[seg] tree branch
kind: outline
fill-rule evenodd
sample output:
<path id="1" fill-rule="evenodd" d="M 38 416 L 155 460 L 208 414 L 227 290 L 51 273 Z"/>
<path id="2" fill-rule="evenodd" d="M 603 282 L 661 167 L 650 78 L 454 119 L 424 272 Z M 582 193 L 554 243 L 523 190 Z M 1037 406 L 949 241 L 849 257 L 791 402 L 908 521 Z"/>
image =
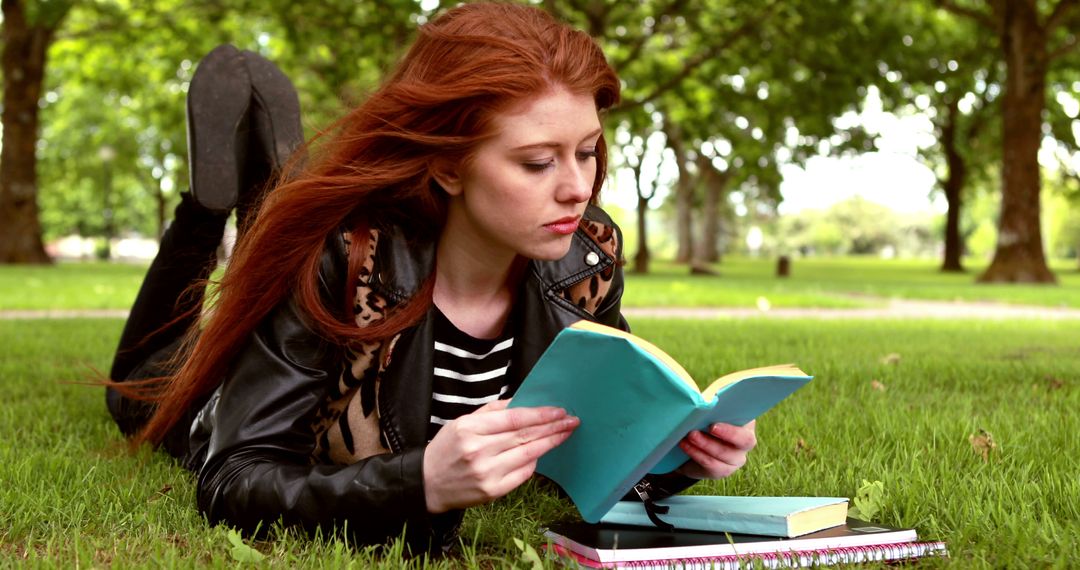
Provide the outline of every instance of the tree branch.
<path id="1" fill-rule="evenodd" d="M 937 7 L 953 14 L 969 18 L 985 28 L 996 31 L 997 27 L 996 23 L 993 17 L 985 12 L 957 5 L 951 0 L 934 0 Z"/>
<path id="2" fill-rule="evenodd" d="M 980 94 L 978 107 L 972 113 L 977 116 L 971 120 L 965 133 L 966 140 L 971 141 L 977 136 L 987 122 L 979 119 L 978 115 L 982 115 L 987 112 L 990 106 L 989 93 L 990 92 L 989 85 L 991 82 L 988 75 L 987 83 L 988 87 Z"/>
<path id="3" fill-rule="evenodd" d="M 1075 50 L 1080 44 L 1078 36 L 1074 33 L 1048 54 L 1048 60 L 1053 61 Z"/>
<path id="4" fill-rule="evenodd" d="M 1075 10 L 1080 3 L 1080 0 L 1059 0 L 1052 12 L 1045 22 L 1044 29 L 1047 34 L 1061 24 L 1063 20 L 1069 16 L 1071 10 Z"/>
<path id="5" fill-rule="evenodd" d="M 774 11 L 776 4 L 770 4 L 768 8 L 757 18 L 745 22 L 735 30 L 728 34 L 721 40 L 688 61 L 680 72 L 655 88 L 652 92 L 641 98 L 618 106 L 617 110 L 621 112 L 634 109 L 654 100 L 678 85 L 694 73 L 703 65 L 731 46 L 736 41 L 749 34 Z"/>
<path id="6" fill-rule="evenodd" d="M 544 0 L 543 4 L 544 10 L 553 16 L 560 20 L 565 20 L 565 18 L 560 10 L 559 10 L 555 0 Z"/>
<path id="7" fill-rule="evenodd" d="M 115 33 L 121 33 L 131 31 L 144 31 L 149 32 L 154 31 L 144 27 L 120 22 L 110 22 L 106 23 L 100 23 L 94 26 L 78 30 L 74 30 L 63 33 L 57 34 L 56 41 L 66 41 L 98 37 L 104 35 Z"/>
<path id="8" fill-rule="evenodd" d="M 655 179 L 651 185 L 651 190 L 647 193 L 643 191 L 643 186 L 641 182 L 641 176 L 643 165 L 644 152 L 635 165 L 631 167 L 635 180 L 638 196 L 647 203 L 649 201 L 655 196 L 657 189 L 657 185 Z"/>
<path id="9" fill-rule="evenodd" d="M 626 57 L 615 63 L 613 66 L 616 70 L 621 70 L 627 65 L 636 60 L 647 42 L 656 33 L 655 28 L 653 34 L 643 34 L 635 41 Z M 658 25 L 662 21 L 663 17 L 681 11 L 686 4 L 686 0 L 673 0 L 659 11 L 654 17 Z"/>
<path id="10" fill-rule="evenodd" d="M 583 15 L 587 24 L 587 28 L 586 32 L 593 37 L 598 37 L 601 35 L 603 26 L 601 22 L 596 21 L 597 15 L 593 4 L 583 0 L 567 0 L 573 10 Z"/>

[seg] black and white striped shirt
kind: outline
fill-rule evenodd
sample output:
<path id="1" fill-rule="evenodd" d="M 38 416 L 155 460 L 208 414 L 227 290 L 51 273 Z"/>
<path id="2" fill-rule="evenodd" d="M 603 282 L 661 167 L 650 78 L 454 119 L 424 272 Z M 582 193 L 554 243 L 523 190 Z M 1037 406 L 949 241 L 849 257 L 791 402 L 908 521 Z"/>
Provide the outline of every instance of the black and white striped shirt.
<path id="1" fill-rule="evenodd" d="M 435 312 L 434 345 L 434 370 L 432 403 L 427 435 L 429 442 L 442 426 L 450 421 L 475 410 L 487 403 L 499 399 L 509 388 L 506 375 L 510 365 L 511 348 L 514 341 L 510 324 L 505 325 L 503 334 L 494 339 L 477 339 L 461 331 L 436 307 Z"/>

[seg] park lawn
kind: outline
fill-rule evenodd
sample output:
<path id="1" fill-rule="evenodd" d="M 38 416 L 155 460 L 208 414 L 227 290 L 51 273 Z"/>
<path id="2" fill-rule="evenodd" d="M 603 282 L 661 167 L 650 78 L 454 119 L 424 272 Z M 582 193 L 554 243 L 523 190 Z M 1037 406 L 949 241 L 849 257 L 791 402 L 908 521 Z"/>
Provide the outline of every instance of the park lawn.
<path id="1" fill-rule="evenodd" d="M 773 260 L 730 257 L 715 266 L 721 276 L 689 276 L 685 267 L 668 262 L 656 262 L 650 275 L 628 275 L 623 304 L 628 307 L 757 307 L 763 298 L 773 308 L 800 307 L 845 308 L 880 305 L 890 298 L 954 301 L 987 301 L 1030 305 L 1080 307 L 1080 274 L 1071 260 L 1053 264 L 1061 284 L 1054 286 L 976 285 L 977 266 L 972 264 L 969 274 L 940 274 L 935 260 L 888 260 L 852 257 L 794 259 L 791 278 L 776 279 Z M 128 309 L 134 298 L 146 269 L 144 265 L 77 262 L 44 267 L 0 266 L 0 310 L 95 309 Z"/>
<path id="2" fill-rule="evenodd" d="M 114 309 L 129 309 L 134 299 L 147 269 L 147 264 L 130 263 L 79 262 L 62 262 L 49 266 L 19 265 L 0 265 L 0 310 L 29 310 Z"/>
<path id="3" fill-rule="evenodd" d="M 746 467 L 728 480 L 698 484 L 694 493 L 853 496 L 864 480 L 883 482 L 886 495 L 877 522 L 918 528 L 921 538 L 948 542 L 951 559 L 925 561 L 920 568 L 1068 567 L 1076 564 L 1080 533 L 1080 369 L 1080 323 L 1057 322 L 726 320 L 688 322 L 636 319 L 634 330 L 672 353 L 702 383 L 731 370 L 792 360 L 816 376 L 813 382 L 758 421 L 759 444 Z M 122 321 L 121 320 L 0 321 L 0 381 L 7 401 L 0 410 L 0 430 L 8 439 L 0 457 L 0 566 L 28 564 L 44 567 L 236 565 L 227 528 L 208 526 L 195 509 L 193 478 L 161 454 L 127 455 L 104 407 L 101 389 L 64 383 L 89 377 L 91 369 L 106 370 Z M 530 484 L 492 505 L 469 510 L 462 532 L 462 556 L 434 563 L 414 558 L 412 567 L 527 567 L 514 538 L 537 546 L 544 523 L 573 512 L 572 507 L 539 485 Z M 268 541 L 248 542 L 235 555 L 245 559 L 252 545 L 271 567 L 401 567 L 404 562 L 398 547 L 356 549 L 326 537 L 311 539 L 292 531 L 274 531 Z M 968 437 L 987 430 L 996 444 L 984 462 Z"/>
<path id="4" fill-rule="evenodd" d="M 974 283 L 983 266 L 970 262 L 968 272 L 960 274 L 941 274 L 937 260 L 887 260 L 871 257 L 797 258 L 792 261 L 790 277 L 782 279 L 775 277 L 775 260 L 729 256 L 721 263 L 713 265 L 719 276 L 689 276 L 686 266 L 667 262 L 654 263 L 648 275 L 627 274 L 623 306 L 631 307 L 756 307 L 764 297 L 772 308 L 801 307 L 843 308 L 878 305 L 891 298 L 944 301 L 989 302 L 1057 307 L 1080 307 L 1080 275 L 1073 261 L 1062 261 L 1051 264 L 1060 282 L 1057 286 L 1035 285 L 984 285 Z"/>

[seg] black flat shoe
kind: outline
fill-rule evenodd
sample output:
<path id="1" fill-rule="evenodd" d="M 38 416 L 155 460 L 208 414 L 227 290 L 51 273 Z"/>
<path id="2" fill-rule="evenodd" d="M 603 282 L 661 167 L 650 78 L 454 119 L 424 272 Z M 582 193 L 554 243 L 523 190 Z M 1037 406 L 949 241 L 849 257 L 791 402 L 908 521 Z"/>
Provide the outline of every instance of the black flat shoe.
<path id="1" fill-rule="evenodd" d="M 190 84 L 187 99 L 188 154 L 190 165 L 190 190 L 196 202 L 213 212 L 228 212 L 236 205 L 240 191 L 242 165 L 247 153 L 247 117 L 252 97 L 251 81 L 242 54 L 232 45 L 224 44 L 211 51 L 199 62 Z"/>
<path id="2" fill-rule="evenodd" d="M 296 90 L 286 75 L 273 63 L 257 53 L 243 49 L 242 56 L 246 64 L 252 86 L 251 127 L 252 135 L 251 144 L 258 145 L 250 150 L 261 152 L 267 163 L 275 173 L 280 171 L 287 160 L 304 141 L 300 115 L 300 104 Z"/>

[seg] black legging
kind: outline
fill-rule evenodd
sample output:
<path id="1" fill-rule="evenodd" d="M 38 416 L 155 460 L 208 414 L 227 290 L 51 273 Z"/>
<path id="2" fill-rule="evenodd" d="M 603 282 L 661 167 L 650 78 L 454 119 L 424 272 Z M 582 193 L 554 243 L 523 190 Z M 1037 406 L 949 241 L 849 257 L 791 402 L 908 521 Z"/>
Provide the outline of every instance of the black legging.
<path id="1" fill-rule="evenodd" d="M 174 220 L 165 232 L 160 242 L 159 250 L 145 276 L 122 333 L 110 372 L 110 380 L 121 381 L 157 377 L 167 372 L 163 365 L 174 355 L 184 334 L 198 319 L 205 289 L 190 289 L 192 285 L 208 278 L 216 266 L 216 252 L 224 234 L 227 214 L 213 213 L 195 203 L 188 192 L 184 192 L 174 212 Z M 107 389 L 106 399 L 109 410 L 124 435 L 131 435 L 143 426 L 154 410 L 154 404 L 126 399 L 113 389 Z M 163 447 L 176 458 L 187 454 L 187 440 L 190 421 L 181 421 L 164 440 Z M 193 408 L 188 414 L 192 419 L 199 409 Z"/>

